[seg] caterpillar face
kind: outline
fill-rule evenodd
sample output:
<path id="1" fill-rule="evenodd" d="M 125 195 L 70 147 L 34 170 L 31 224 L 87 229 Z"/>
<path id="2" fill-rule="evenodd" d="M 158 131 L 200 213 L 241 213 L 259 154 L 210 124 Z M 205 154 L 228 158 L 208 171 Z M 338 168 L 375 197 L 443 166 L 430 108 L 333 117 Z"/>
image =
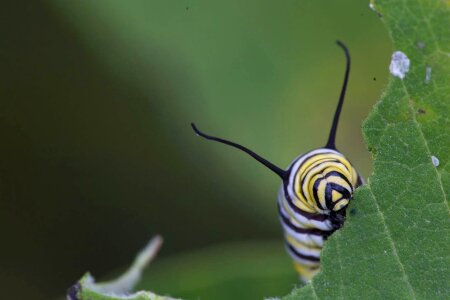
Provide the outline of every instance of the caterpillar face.
<path id="1" fill-rule="evenodd" d="M 294 160 L 289 169 L 289 177 L 287 191 L 294 204 L 300 209 L 310 213 L 329 214 L 333 211 L 336 212 L 341 210 L 347 206 L 358 183 L 358 175 L 356 171 L 347 159 L 342 154 L 337 151 L 329 149 L 318 149 L 309 152 L 301 156 Z"/>

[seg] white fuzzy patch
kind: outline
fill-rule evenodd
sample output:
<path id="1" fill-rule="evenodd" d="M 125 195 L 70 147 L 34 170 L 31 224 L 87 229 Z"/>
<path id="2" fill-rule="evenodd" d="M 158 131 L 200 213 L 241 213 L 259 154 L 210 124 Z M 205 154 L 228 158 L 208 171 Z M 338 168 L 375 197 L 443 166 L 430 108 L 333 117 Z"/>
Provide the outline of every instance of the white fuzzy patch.
<path id="1" fill-rule="evenodd" d="M 439 163 L 440 163 L 438 158 L 435 156 L 431 156 L 431 159 L 433 163 L 433 165 L 437 167 L 438 165 L 439 167 Z"/>
<path id="2" fill-rule="evenodd" d="M 400 51 L 397 51 L 393 53 L 389 69 L 391 74 L 394 76 L 398 77 L 401 79 L 403 79 L 408 71 L 409 71 L 410 64 L 410 60 L 408 58 L 404 53 Z"/>
<path id="3" fill-rule="evenodd" d="M 369 4 L 369 8 L 373 11 L 380 17 L 381 17 L 383 16 L 379 13 L 381 12 L 378 12 L 375 6 L 375 1 L 371 1 Z"/>
<path id="4" fill-rule="evenodd" d="M 430 82 L 431 78 L 432 68 L 429 66 L 427 66 L 425 70 L 425 81 L 424 79 L 425 84 L 428 84 Z"/>

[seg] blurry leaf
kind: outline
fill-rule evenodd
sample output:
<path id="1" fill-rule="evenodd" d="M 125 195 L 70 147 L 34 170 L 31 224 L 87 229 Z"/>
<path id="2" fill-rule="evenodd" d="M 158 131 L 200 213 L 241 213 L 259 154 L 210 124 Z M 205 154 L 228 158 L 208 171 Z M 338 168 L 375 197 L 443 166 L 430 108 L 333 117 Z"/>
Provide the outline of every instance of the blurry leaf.
<path id="1" fill-rule="evenodd" d="M 141 291 L 134 293 L 130 293 L 130 292 L 138 282 L 140 279 L 142 271 L 147 264 L 154 258 L 161 245 L 162 241 L 161 237 L 157 236 L 151 240 L 147 246 L 138 254 L 135 260 L 130 268 L 118 278 L 110 282 L 96 283 L 93 277 L 88 273 L 82 277 L 79 281 L 68 290 L 67 297 L 68 300 L 117 300 L 121 299 L 140 300 L 175 300 L 169 297 L 159 296 L 153 293 L 145 291 Z"/>
<path id="2" fill-rule="evenodd" d="M 386 25 L 394 43 L 395 50 L 405 53 L 392 59 L 409 59 L 409 71 L 400 68 L 401 73 L 391 77 L 387 88 L 379 103 L 375 107 L 363 126 L 366 142 L 374 157 L 374 171 L 367 185 L 357 191 L 349 211 L 355 211 L 348 218 L 343 229 L 335 233 L 326 244 L 322 254 L 322 272 L 308 285 L 295 291 L 283 299 L 358 299 L 362 298 L 391 299 L 442 299 L 450 297 L 450 226 L 448 197 L 450 192 L 450 38 L 450 13 L 447 1 L 380 1 L 371 4 Z"/>
<path id="3" fill-rule="evenodd" d="M 178 255 L 172 257 L 157 259 L 143 276 L 142 282 L 137 287 L 141 289 L 150 289 L 159 294 L 167 294 L 185 299 L 212 299 L 217 300 L 240 299 L 260 299 L 287 294 L 296 284 L 300 285 L 290 259 L 285 252 L 282 239 L 275 241 L 250 242 L 213 246 L 208 248 Z"/>

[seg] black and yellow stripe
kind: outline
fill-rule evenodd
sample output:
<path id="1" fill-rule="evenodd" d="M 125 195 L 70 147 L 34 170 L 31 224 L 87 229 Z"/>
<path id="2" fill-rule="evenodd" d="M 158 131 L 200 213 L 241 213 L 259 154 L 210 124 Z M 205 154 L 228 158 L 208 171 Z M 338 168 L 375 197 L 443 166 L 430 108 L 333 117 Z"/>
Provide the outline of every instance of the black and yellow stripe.
<path id="1" fill-rule="evenodd" d="M 346 47 L 338 41 L 338 45 L 344 50 L 347 60 L 346 70 L 343 85 L 327 142 L 324 148 L 314 150 L 300 156 L 293 161 L 287 170 L 278 167 L 246 147 L 224 139 L 207 135 L 197 129 L 195 125 L 191 124 L 195 132 L 201 137 L 234 147 L 248 154 L 278 175 L 282 180 L 282 185 L 278 195 L 278 210 L 281 223 L 284 233 L 286 249 L 293 260 L 295 268 L 303 281 L 308 281 L 320 270 L 320 253 L 325 241 L 331 234 L 342 226 L 345 219 L 345 210 L 352 198 L 354 190 L 363 183 L 363 179 L 357 172 L 352 165 L 335 147 L 335 139 L 340 113 L 342 108 L 350 70 L 350 56 Z"/>
<path id="2" fill-rule="evenodd" d="M 348 204 L 356 187 L 362 183 L 362 179 L 346 158 L 336 150 L 321 148 L 309 152 L 297 158 L 288 169 L 289 175 L 288 180 L 283 182 L 278 198 L 278 203 L 280 218 L 285 234 L 285 240 L 287 251 L 294 261 L 294 265 L 303 281 L 308 281 L 319 271 L 320 257 L 320 251 L 323 246 L 324 240 L 336 230 L 341 227 L 345 216 L 345 208 Z"/>

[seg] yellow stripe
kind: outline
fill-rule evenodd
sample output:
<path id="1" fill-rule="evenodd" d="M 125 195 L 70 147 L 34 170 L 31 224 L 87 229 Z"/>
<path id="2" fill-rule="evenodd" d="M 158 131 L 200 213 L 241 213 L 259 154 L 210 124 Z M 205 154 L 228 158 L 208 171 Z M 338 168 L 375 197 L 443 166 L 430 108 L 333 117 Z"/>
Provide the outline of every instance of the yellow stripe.
<path id="1" fill-rule="evenodd" d="M 358 175 L 355 169 L 353 167 L 352 169 L 352 181 L 351 181 L 354 187 L 355 186 L 356 186 L 358 179 Z"/>
<path id="2" fill-rule="evenodd" d="M 311 269 L 310 267 L 306 266 L 294 261 L 294 267 L 299 275 L 305 282 L 309 281 L 318 273 L 320 269 L 319 268 L 315 269 Z"/>
<path id="3" fill-rule="evenodd" d="M 334 183 L 339 185 L 351 192 L 352 192 L 352 187 L 343 179 L 337 176 L 331 176 L 327 178 L 327 182 L 330 183 Z"/>
<path id="4" fill-rule="evenodd" d="M 294 199 L 293 200 L 294 205 L 307 212 L 312 213 L 317 213 L 317 211 L 314 206 L 313 204 L 309 203 L 307 199 L 300 193 L 299 193 L 294 184 L 293 191 L 296 198 Z"/>
<path id="5" fill-rule="evenodd" d="M 326 167 L 328 168 L 323 171 L 327 174 L 334 171 L 339 173 L 345 177 L 349 182 L 352 182 L 352 176 L 353 178 L 352 172 L 350 172 L 345 168 L 343 164 L 339 163 L 335 163 L 330 167 Z"/>
<path id="6" fill-rule="evenodd" d="M 285 236 L 286 241 L 290 244 L 296 248 L 306 250 L 318 250 L 320 255 L 320 249 L 321 251 L 322 247 L 315 244 L 306 244 L 298 241 L 290 235 L 286 233 Z"/>
<path id="7" fill-rule="evenodd" d="M 332 202 L 335 202 L 341 198 L 342 198 L 342 194 L 334 190 L 332 192 Z"/>
<path id="8" fill-rule="evenodd" d="M 319 200 L 321 207 L 325 208 L 326 210 L 326 204 L 324 195 L 326 194 L 327 181 L 323 179 L 323 175 L 320 174 L 313 177 L 309 182 L 308 191 L 312 199 L 314 199 L 313 192 L 315 183 L 317 180 L 321 180 L 317 188 L 317 196 L 319 198 L 314 200 Z M 319 211 L 319 209 L 318 205 L 316 202 L 315 204 L 316 206 Z"/>
<path id="9" fill-rule="evenodd" d="M 344 207 L 348 205 L 349 201 L 349 199 L 343 199 L 341 200 L 335 205 L 333 209 L 334 211 L 338 211 Z"/>
<path id="10" fill-rule="evenodd" d="M 310 207 L 310 206 L 306 204 L 309 203 L 305 200 L 304 203 L 302 200 L 298 199 L 294 199 L 293 201 L 294 205 L 298 207 L 300 209 L 306 212 L 313 213 L 317 213 L 317 211 L 314 207 Z M 305 198 L 301 197 L 302 198 L 304 199 Z"/>
<path id="11" fill-rule="evenodd" d="M 298 172 L 302 174 L 309 171 L 307 169 L 313 164 L 320 163 L 324 161 L 336 160 L 341 163 L 344 164 L 347 169 L 350 170 L 352 169 L 350 162 L 341 155 L 333 153 L 326 153 L 322 154 L 319 154 L 311 157 L 304 161 Z"/>

